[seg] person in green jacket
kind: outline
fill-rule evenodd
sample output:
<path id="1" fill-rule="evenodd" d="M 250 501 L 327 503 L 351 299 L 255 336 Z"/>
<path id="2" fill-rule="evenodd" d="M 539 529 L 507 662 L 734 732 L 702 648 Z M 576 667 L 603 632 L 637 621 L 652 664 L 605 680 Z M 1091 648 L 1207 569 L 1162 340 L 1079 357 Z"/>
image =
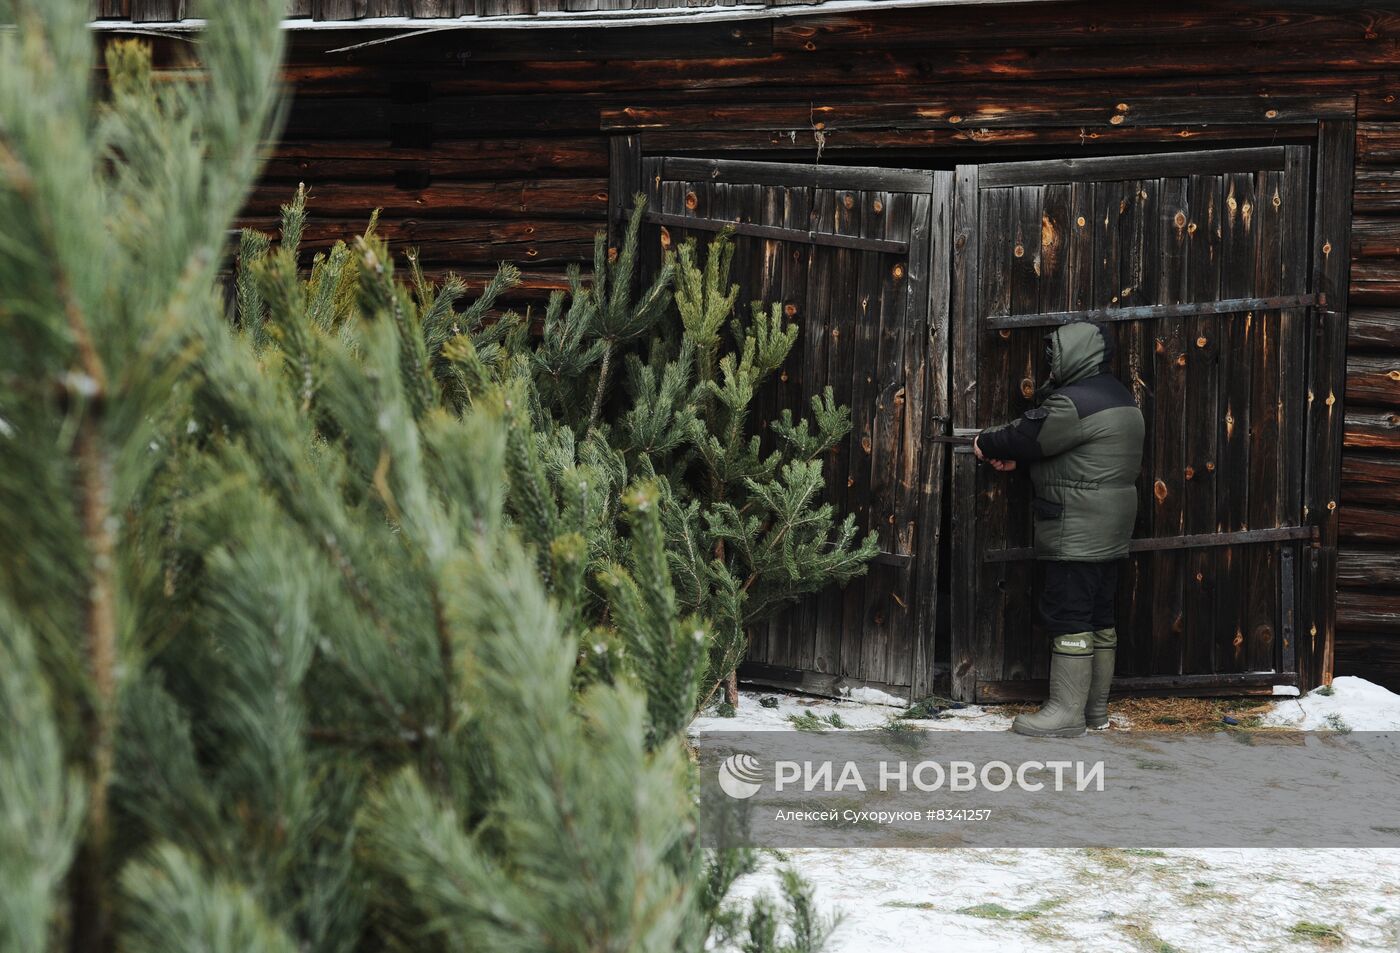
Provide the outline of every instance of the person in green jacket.
<path id="1" fill-rule="evenodd" d="M 1113 673 L 1117 638 L 1114 610 L 1118 563 L 1127 553 L 1137 511 L 1136 480 L 1141 466 L 1145 424 L 1131 393 L 1110 371 L 1114 348 L 1111 331 L 1102 325 L 1082 322 L 1063 325 L 1046 336 L 1050 375 L 1045 399 L 1013 423 L 982 431 L 973 443 L 976 456 L 1003 472 L 1027 465 L 1035 493 L 1032 503 L 1035 557 L 1046 562 L 1038 610 L 1052 642 L 1049 699 L 1038 711 L 1016 717 L 1013 731 L 1032 736 L 1077 737 L 1090 728 L 1108 728 L 1107 699 Z"/>

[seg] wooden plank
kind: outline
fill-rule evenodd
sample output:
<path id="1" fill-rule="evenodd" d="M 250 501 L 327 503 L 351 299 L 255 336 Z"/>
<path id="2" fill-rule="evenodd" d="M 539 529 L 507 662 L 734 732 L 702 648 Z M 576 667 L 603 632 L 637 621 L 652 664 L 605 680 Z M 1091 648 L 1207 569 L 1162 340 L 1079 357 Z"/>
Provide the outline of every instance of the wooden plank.
<path id="1" fill-rule="evenodd" d="M 1152 532 L 1154 536 L 1179 536 L 1185 534 L 1185 415 L 1186 371 L 1190 344 L 1185 320 L 1170 316 L 1156 325 L 1158 333 L 1154 343 L 1155 398 L 1152 419 Z M 1183 670 L 1185 625 L 1184 592 L 1185 558 L 1178 553 L 1168 551 L 1152 556 L 1152 599 L 1155 606 L 1149 671 L 1178 674 Z M 1187 180 L 1179 176 L 1160 180 L 1158 301 L 1165 304 L 1177 303 L 1187 297 L 1187 262 L 1189 210 Z"/>
<path id="2" fill-rule="evenodd" d="M 1393 549 L 1379 550 L 1343 546 L 1338 550 L 1338 588 L 1373 589 L 1379 587 L 1400 589 L 1400 552 Z"/>
<path id="3" fill-rule="evenodd" d="M 613 137 L 509 137 L 439 141 L 423 147 L 393 146 L 388 139 L 360 140 L 278 141 L 262 172 L 259 188 L 266 188 L 268 182 L 306 182 L 314 187 L 322 182 L 361 180 L 382 181 L 400 169 L 417 170 L 438 179 L 490 179 L 502 177 L 536 176 L 546 172 L 564 173 L 564 177 L 599 177 L 608 175 L 609 161 L 608 141 Z"/>
<path id="4" fill-rule="evenodd" d="M 684 223 L 687 228 L 716 232 L 728 228 L 737 235 L 786 241 L 804 241 L 811 244 L 866 251 L 873 251 L 901 255 L 908 254 L 908 244 L 904 241 L 827 232 L 815 230 L 801 231 L 757 223 L 717 218 L 700 218 L 687 216 Z M 647 220 L 664 225 L 681 225 L 677 216 L 651 211 L 644 213 Z"/>
<path id="5" fill-rule="evenodd" d="M 1282 170 L 1284 163 L 1284 147 L 1275 146 L 1123 156 L 1107 156 L 983 164 L 980 173 L 982 188 L 1035 184 L 1136 180 L 1171 175 L 1234 173 L 1269 169 Z"/>
<path id="6" fill-rule="evenodd" d="M 1009 306 L 1012 311 L 1040 309 L 1040 274 L 1042 266 L 1042 187 L 1030 185 L 1006 190 L 1012 194 L 1008 222 L 1011 240 Z M 1028 678 L 1042 667 L 1048 667 L 1048 642 L 1036 628 L 1034 573 L 1007 574 L 998 595 L 1003 628 L 1003 678 Z M 996 342 L 1005 354 L 1006 402 L 1001 411 L 1004 420 L 1013 420 L 1032 406 L 1036 388 L 1035 355 L 1044 351 L 1040 334 L 1033 331 L 997 332 Z M 1018 545 L 1031 543 L 1031 488 L 1025 476 L 999 477 L 987 474 L 1000 487 L 1005 515 L 1005 545 Z"/>
<path id="7" fill-rule="evenodd" d="M 1344 447 L 1351 448 L 1400 450 L 1400 414 L 1393 410 L 1389 411 L 1354 408 L 1345 411 Z"/>
<path id="8" fill-rule="evenodd" d="M 1209 534 L 1216 530 L 1216 479 L 1218 436 L 1216 413 L 1219 378 L 1220 322 L 1196 316 L 1188 325 L 1191 336 L 1187 349 L 1185 492 L 1185 528 L 1188 535 Z M 1195 301 L 1219 298 L 1222 183 L 1217 175 L 1190 176 L 1188 185 L 1191 216 L 1188 226 L 1188 293 Z M 1217 592 L 1216 561 L 1208 550 L 1199 547 L 1187 553 L 1185 588 L 1185 672 L 1190 675 L 1217 672 L 1214 654 Z"/>
<path id="9" fill-rule="evenodd" d="M 1091 128 L 1012 127 L 1008 128 L 886 129 L 823 130 L 823 154 L 875 150 L 907 162 L 927 155 L 930 149 L 937 149 L 940 155 L 972 161 L 985 156 L 1001 156 L 1005 151 L 1023 148 L 1042 155 L 1045 149 L 1125 148 L 1140 144 L 1240 142 L 1264 133 L 1272 140 L 1314 136 L 1316 122 L 1302 122 L 1274 127 L 1242 126 L 1110 126 Z M 810 130 L 771 129 L 715 130 L 661 129 L 642 132 L 644 147 L 650 153 L 672 153 L 688 151 L 768 150 L 778 153 L 813 153 L 816 147 Z"/>
<path id="10" fill-rule="evenodd" d="M 954 428 L 976 428 L 978 423 L 977 360 L 979 317 L 979 194 L 976 165 L 958 165 L 955 174 L 952 291 L 950 406 Z M 978 644 L 976 625 L 976 585 L 981 557 L 981 543 L 976 524 L 976 461 L 970 454 L 954 454 L 952 464 L 950 629 L 950 692 L 955 699 L 971 701 L 976 695 Z"/>
<path id="11" fill-rule="evenodd" d="M 1393 635 L 1400 630 L 1400 593 L 1365 591 L 1345 589 L 1337 593 L 1337 628 L 1353 631 L 1383 632 Z"/>
<path id="12" fill-rule="evenodd" d="M 1278 526 L 1283 522 L 1281 484 L 1287 477 L 1280 428 L 1280 386 L 1279 371 L 1281 314 L 1277 311 L 1254 312 L 1249 356 L 1251 385 L 1247 435 L 1249 459 L 1246 520 L 1242 527 L 1254 529 Z M 1246 668 L 1275 667 L 1276 641 L 1280 624 L 1277 581 L 1280 567 L 1273 548 L 1247 549 L 1242 555 L 1246 565 L 1248 600 L 1245 610 Z M 1263 172 L 1257 175 L 1252 216 L 1255 230 L 1253 291 L 1261 295 L 1279 291 L 1282 280 L 1282 218 L 1281 173 Z"/>
<path id="13" fill-rule="evenodd" d="M 353 20 L 363 18 L 368 13 L 368 0 L 311 0 L 311 15 L 314 20 Z"/>
<path id="14" fill-rule="evenodd" d="M 749 660 L 741 664 L 738 674 L 742 683 L 774 687 L 816 696 L 834 698 L 849 698 L 852 692 L 863 688 L 872 689 L 890 697 L 907 701 L 921 696 L 911 694 L 909 685 L 878 682 L 852 677 L 757 662 Z"/>
<path id="15" fill-rule="evenodd" d="M 837 130 L 867 128 L 938 128 L 1077 127 L 1219 123 L 1266 125 L 1354 115 L 1356 98 L 1349 95 L 1326 97 L 1157 96 L 1141 99 L 1101 96 L 1093 102 L 1061 96 L 1044 101 L 1017 95 L 1012 103 L 966 94 L 962 101 L 913 100 L 908 102 L 815 104 L 811 102 L 605 107 L 600 110 L 601 128 L 611 132 L 684 127 L 692 130 L 743 129 L 808 129 Z"/>
<path id="16" fill-rule="evenodd" d="M 608 193 L 607 179 L 593 177 L 573 179 L 543 179 L 437 184 L 421 189 L 386 189 L 379 185 L 346 183 L 321 185 L 310 195 L 309 204 L 319 214 L 331 217 L 366 216 L 377 207 L 386 219 L 393 217 L 434 218 L 459 220 L 472 217 L 499 218 L 547 217 L 552 218 L 584 218 L 600 222 L 606 220 Z M 242 214 L 249 216 L 276 216 L 288 198 L 286 191 L 280 188 L 274 192 L 253 191 Z"/>
<path id="17" fill-rule="evenodd" d="M 947 482 L 946 447 L 923 439 L 932 427 L 941 430 L 948 420 L 948 379 L 954 175 L 951 171 L 934 172 L 934 184 L 926 219 L 919 210 L 923 198 L 915 197 L 915 232 L 911 240 L 910 273 L 911 309 L 925 316 L 923 322 L 914 326 L 906 348 L 906 366 L 911 373 L 905 419 L 903 480 L 908 481 L 913 513 L 912 536 L 916 560 L 910 584 L 915 600 L 915 639 L 911 678 L 912 698 L 923 698 L 934 690 L 944 486 Z M 928 222 L 921 241 L 919 227 L 921 221 Z"/>
<path id="18" fill-rule="evenodd" d="M 980 237 L 978 306 L 982 314 L 998 315 L 1010 313 L 1012 301 L 1012 277 L 1015 259 L 1016 209 L 1014 191 L 1006 189 L 983 190 L 980 197 L 979 224 Z M 1008 663 L 1005 641 L 1008 578 L 1004 566 L 982 562 L 976 566 L 975 596 L 977 609 L 974 621 L 978 678 L 1006 678 L 1005 668 Z M 1008 343 L 1011 331 L 988 329 L 984 323 L 976 326 L 979 340 L 976 371 L 971 375 L 979 392 L 977 426 L 984 427 L 1005 423 L 1008 419 L 1011 388 Z M 1004 546 L 1008 537 L 1007 486 L 1016 474 L 1007 475 L 979 466 L 976 492 L 977 532 L 982 545 Z"/>
<path id="19" fill-rule="evenodd" d="M 854 489 L 858 494 L 863 480 L 867 524 L 879 534 L 881 551 L 899 554 L 894 514 L 899 465 L 899 435 L 903 429 L 904 400 L 895 396 L 903 391 L 905 377 L 903 367 L 904 325 L 908 315 L 905 291 L 908 262 L 891 256 L 866 254 L 871 261 L 871 291 L 866 320 L 874 327 L 872 360 L 863 361 L 858 347 L 852 390 L 864 391 L 867 413 L 858 444 L 864 456 Z M 860 676 L 907 683 L 910 620 L 899 568 L 883 565 L 867 574 L 862 611 L 863 627 Z M 909 196 L 880 190 L 864 192 L 865 233 L 889 238 L 908 237 L 912 228 Z M 852 447 L 853 470 L 861 458 Z M 903 676 L 895 676 L 894 667 L 904 669 Z M 903 655 L 903 665 L 895 660 Z"/>
<path id="20" fill-rule="evenodd" d="M 1279 463 L 1280 521 L 1307 522 L 1303 512 L 1303 471 L 1306 465 L 1306 397 L 1308 311 L 1300 308 L 1284 309 L 1279 314 Z M 1286 167 L 1280 183 L 1280 257 L 1281 291 L 1302 292 L 1311 284 L 1311 149 L 1302 145 L 1287 146 Z M 1301 638 L 1307 617 L 1302 602 L 1305 592 L 1303 573 L 1313 560 L 1310 550 L 1296 554 L 1287 547 L 1280 552 L 1280 579 L 1281 607 L 1288 630 L 1280 638 L 1282 665 L 1292 671 L 1297 671 Z"/>
<path id="21" fill-rule="evenodd" d="M 1336 650 L 1336 675 L 1356 675 L 1375 682 L 1393 690 L 1400 687 L 1400 639 L 1377 633 L 1343 633 L 1338 634 Z"/>
<path id="22" fill-rule="evenodd" d="M 608 243 L 610 248 L 619 248 L 623 240 L 629 218 L 635 202 L 635 195 L 641 191 L 641 153 L 640 138 L 635 135 L 608 136 Z"/>
<path id="23" fill-rule="evenodd" d="M 1160 179 L 1147 178 L 1130 185 L 1128 210 L 1120 222 L 1120 242 L 1125 249 L 1120 260 L 1119 284 L 1124 305 L 1157 304 L 1162 296 L 1160 205 Z M 1147 425 L 1140 471 L 1135 481 L 1138 497 L 1134 536 L 1153 537 L 1153 486 L 1156 404 L 1154 326 L 1141 320 L 1118 327 L 1118 346 L 1122 357 L 1120 373 Z M 1154 601 L 1154 563 L 1151 556 L 1133 556 L 1124 563 L 1119 589 L 1118 633 L 1119 657 L 1125 662 L 1119 670 L 1126 675 L 1151 673 L 1154 619 L 1158 609 Z"/>
<path id="24" fill-rule="evenodd" d="M 1338 540 L 1343 543 L 1380 544 L 1393 547 L 1396 539 L 1400 537 L 1400 512 L 1393 510 L 1353 505 L 1339 508 Z"/>
<path id="25" fill-rule="evenodd" d="M 1358 215 L 1352 220 L 1352 232 L 1351 251 L 1354 260 L 1378 259 L 1391 262 L 1389 267 L 1394 268 L 1396 259 L 1400 259 L 1400 219 L 1389 217 L 1366 216 Z"/>
<path id="26" fill-rule="evenodd" d="M 1165 537 L 1137 538 L 1129 541 L 1130 553 L 1159 552 L 1201 549 L 1296 540 L 1313 539 L 1317 533 L 1312 526 L 1285 526 L 1263 529 L 1204 533 Z M 1028 547 L 988 550 L 983 555 L 984 562 L 995 563 L 1020 561 L 1034 558 L 1033 550 Z"/>
<path id="27" fill-rule="evenodd" d="M 862 414 L 870 411 L 863 403 L 864 389 L 856 387 L 859 357 L 874 339 L 873 328 L 867 311 L 878 274 L 868 253 L 839 248 L 829 262 L 839 277 L 832 284 L 842 292 L 835 299 L 828 355 L 828 379 L 839 403 L 850 407 L 853 426 L 845 441 L 833 450 L 830 484 L 839 512 L 855 512 L 857 525 L 868 529 L 865 492 L 869 485 L 859 478 L 863 462 L 868 475 L 868 459 L 861 448 Z M 841 619 L 840 671 L 859 673 L 865 628 L 862 614 L 864 581 L 834 594 L 831 610 Z M 834 229 L 838 235 L 861 236 L 865 225 L 864 192 L 835 189 Z"/>
<path id="28" fill-rule="evenodd" d="M 1400 405 L 1400 354 L 1384 355 L 1353 354 L 1345 358 L 1345 392 L 1347 399 L 1362 404 Z M 1336 397 L 1335 392 L 1324 391 L 1321 398 Z M 1344 322 L 1334 319 L 1333 324 Z"/>
<path id="29" fill-rule="evenodd" d="M 1316 296 L 1311 294 L 1293 294 L 1262 297 L 1234 297 L 1183 303 L 1087 308 L 1064 312 L 988 316 L 984 323 L 994 328 L 1031 327 L 1047 327 L 1082 321 L 1110 322 L 1123 321 L 1148 321 L 1174 317 L 1239 316 L 1251 311 L 1303 307 L 1316 302 Z"/>
<path id="30" fill-rule="evenodd" d="M 526 263 L 563 262 L 578 261 L 591 254 L 596 223 L 578 219 L 466 220 L 461 221 L 407 218 L 392 218 L 380 222 L 375 233 L 387 240 L 395 253 L 415 246 L 422 251 L 424 262 L 467 263 L 477 264 L 505 260 Z M 351 241 L 364 231 L 369 216 L 349 218 L 326 218 L 316 215 L 314 209 L 302 235 L 302 248 L 309 250 L 324 250 L 341 240 Z M 241 218 L 237 225 L 276 235 L 281 217 L 266 216 Z"/>
<path id="31" fill-rule="evenodd" d="M 1400 309 L 1352 308 L 1349 313 L 1347 347 L 1349 351 L 1364 349 L 1400 350 Z"/>
<path id="32" fill-rule="evenodd" d="M 1258 312 L 1248 311 L 1234 320 L 1220 322 L 1219 381 L 1216 408 L 1217 446 L 1216 527 L 1217 533 L 1248 529 L 1251 466 L 1249 441 L 1251 373 Z M 1236 172 L 1222 176 L 1224 194 L 1221 212 L 1221 295 L 1229 299 L 1257 292 L 1254 175 Z M 1251 595 L 1245 563 L 1247 553 L 1227 546 L 1215 554 L 1217 583 L 1222 593 L 1237 593 L 1237 598 L 1220 598 L 1217 603 L 1216 648 L 1217 671 L 1242 671 L 1248 669 L 1247 603 Z M 1273 668 L 1272 654 L 1267 655 L 1267 667 Z"/>
<path id="33" fill-rule="evenodd" d="M 168 23 L 182 21 L 187 15 L 187 0 L 129 0 L 130 19 L 136 23 Z"/>
<path id="34" fill-rule="evenodd" d="M 1196 2 L 1173 3 L 1170 7 L 1129 7 L 1102 0 L 1076 6 L 1072 17 L 1052 6 L 1023 7 L 1013 16 L 992 17 L 985 8 L 969 7 L 905 10 L 878 17 L 856 13 L 827 14 L 781 22 L 774 27 L 774 47 L 827 55 L 838 50 L 863 50 L 878 42 L 885 49 L 990 46 L 1099 47 L 1122 55 L 1117 46 L 1159 44 L 1180 48 L 1217 42 L 1226 36 L 1239 46 L 1271 43 L 1293 39 L 1369 41 L 1400 36 L 1400 17 L 1390 10 L 1299 7 L 1228 6 Z"/>
<path id="35" fill-rule="evenodd" d="M 849 349 L 842 337 L 849 337 L 852 316 L 856 311 L 854 270 L 857 253 L 851 249 L 813 247 L 813 271 L 821 276 L 817 282 L 809 286 L 808 300 L 815 303 L 817 294 L 824 294 L 825 317 L 820 348 L 814 356 L 821 360 L 820 367 L 812 370 L 812 376 L 831 388 L 838 403 L 850 406 L 850 364 Z M 828 589 L 818 595 L 814 615 L 825 636 L 818 644 L 818 671 L 848 672 L 847 664 L 859 656 L 848 654 L 841 592 Z M 820 190 L 818 228 L 840 234 L 857 235 L 858 222 L 853 222 L 854 199 L 835 190 Z M 840 508 L 844 506 L 848 460 L 848 444 L 839 443 L 827 453 L 823 468 L 828 500 Z M 859 632 L 854 634 L 857 654 Z"/>
<path id="36" fill-rule="evenodd" d="M 1336 548 L 1339 530 L 1337 504 L 1343 424 L 1342 394 L 1346 372 L 1346 320 L 1350 238 L 1349 234 L 1355 143 L 1355 122 L 1350 120 L 1325 120 L 1319 126 L 1314 208 L 1313 287 L 1319 296 L 1319 308 L 1315 309 L 1308 373 L 1307 461 L 1303 488 L 1305 518 L 1320 528 L 1322 546 L 1314 551 L 1304 581 L 1305 623 L 1299 653 L 1300 673 L 1306 685 L 1330 682 L 1335 628 Z"/>
<path id="37" fill-rule="evenodd" d="M 1364 503 L 1388 505 L 1400 505 L 1400 456 L 1377 453 L 1348 452 L 1343 454 L 1341 462 L 1341 504 Z"/>
<path id="38" fill-rule="evenodd" d="M 736 183 L 760 184 L 855 190 L 877 190 L 929 194 L 932 187 L 928 171 L 911 169 L 829 166 L 811 164 L 668 156 L 663 161 L 663 176 L 691 180 L 706 180 Z"/>
<path id="39" fill-rule="evenodd" d="M 1290 686 L 1296 684 L 1296 676 L 1290 673 L 1251 672 L 1207 675 L 1173 675 L 1115 678 L 1113 682 L 1113 696 L 1160 696 L 1179 695 L 1198 696 L 1221 695 L 1272 695 L 1274 686 Z M 1044 700 L 1047 689 L 1046 680 L 978 682 L 976 699 L 978 703 L 1001 703 Z"/>

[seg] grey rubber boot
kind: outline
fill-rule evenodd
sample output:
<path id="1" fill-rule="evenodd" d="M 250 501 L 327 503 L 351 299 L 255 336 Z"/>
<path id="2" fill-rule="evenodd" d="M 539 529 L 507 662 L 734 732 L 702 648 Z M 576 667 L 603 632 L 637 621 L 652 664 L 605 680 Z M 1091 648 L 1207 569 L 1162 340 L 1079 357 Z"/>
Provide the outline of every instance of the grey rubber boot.
<path id="1" fill-rule="evenodd" d="M 1027 736 L 1069 738 L 1082 736 L 1086 730 L 1084 715 L 1094 665 L 1093 632 L 1082 632 L 1057 637 L 1053 640 L 1049 684 L 1049 698 L 1037 712 L 1019 715 L 1013 720 L 1012 730 Z"/>
<path id="2" fill-rule="evenodd" d="M 1114 672 L 1117 636 L 1115 628 L 1097 629 L 1093 634 L 1094 648 L 1091 683 L 1085 708 L 1085 721 L 1088 729 L 1099 730 L 1108 728 L 1110 724 L 1107 708 L 1107 701 Z"/>

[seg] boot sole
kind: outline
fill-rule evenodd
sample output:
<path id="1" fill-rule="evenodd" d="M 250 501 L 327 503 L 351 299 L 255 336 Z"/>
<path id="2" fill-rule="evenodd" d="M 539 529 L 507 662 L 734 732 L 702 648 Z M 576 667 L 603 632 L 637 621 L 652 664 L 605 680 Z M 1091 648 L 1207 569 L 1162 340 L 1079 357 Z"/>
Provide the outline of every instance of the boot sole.
<path id="1" fill-rule="evenodd" d="M 1013 724 L 1012 731 L 1025 736 L 1036 737 L 1067 738 L 1076 738 L 1082 736 L 1086 733 L 1086 725 L 1047 729 L 1040 729 L 1024 726 L 1017 726 Z"/>

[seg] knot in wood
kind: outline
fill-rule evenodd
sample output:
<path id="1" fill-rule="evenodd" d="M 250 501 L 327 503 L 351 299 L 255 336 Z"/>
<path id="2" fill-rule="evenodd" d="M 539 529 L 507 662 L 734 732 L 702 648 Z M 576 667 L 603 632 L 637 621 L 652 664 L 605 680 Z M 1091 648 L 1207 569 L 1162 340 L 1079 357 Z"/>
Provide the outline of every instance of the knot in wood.
<path id="1" fill-rule="evenodd" d="M 892 268 L 891 272 L 893 277 L 897 280 L 902 278 L 904 275 L 904 267 L 902 263 L 896 263 Z"/>
<path id="2" fill-rule="evenodd" d="M 842 204 L 848 210 L 853 208 L 854 204 L 854 197 L 849 193 L 845 193 L 842 197 Z"/>
<path id="3" fill-rule="evenodd" d="M 698 200 L 695 192 L 691 191 L 686 193 L 684 205 L 689 210 L 694 210 L 698 204 Z"/>
<path id="4" fill-rule="evenodd" d="M 883 201 L 877 198 L 873 201 L 872 206 L 874 212 L 878 214 L 883 211 L 884 207 Z"/>

